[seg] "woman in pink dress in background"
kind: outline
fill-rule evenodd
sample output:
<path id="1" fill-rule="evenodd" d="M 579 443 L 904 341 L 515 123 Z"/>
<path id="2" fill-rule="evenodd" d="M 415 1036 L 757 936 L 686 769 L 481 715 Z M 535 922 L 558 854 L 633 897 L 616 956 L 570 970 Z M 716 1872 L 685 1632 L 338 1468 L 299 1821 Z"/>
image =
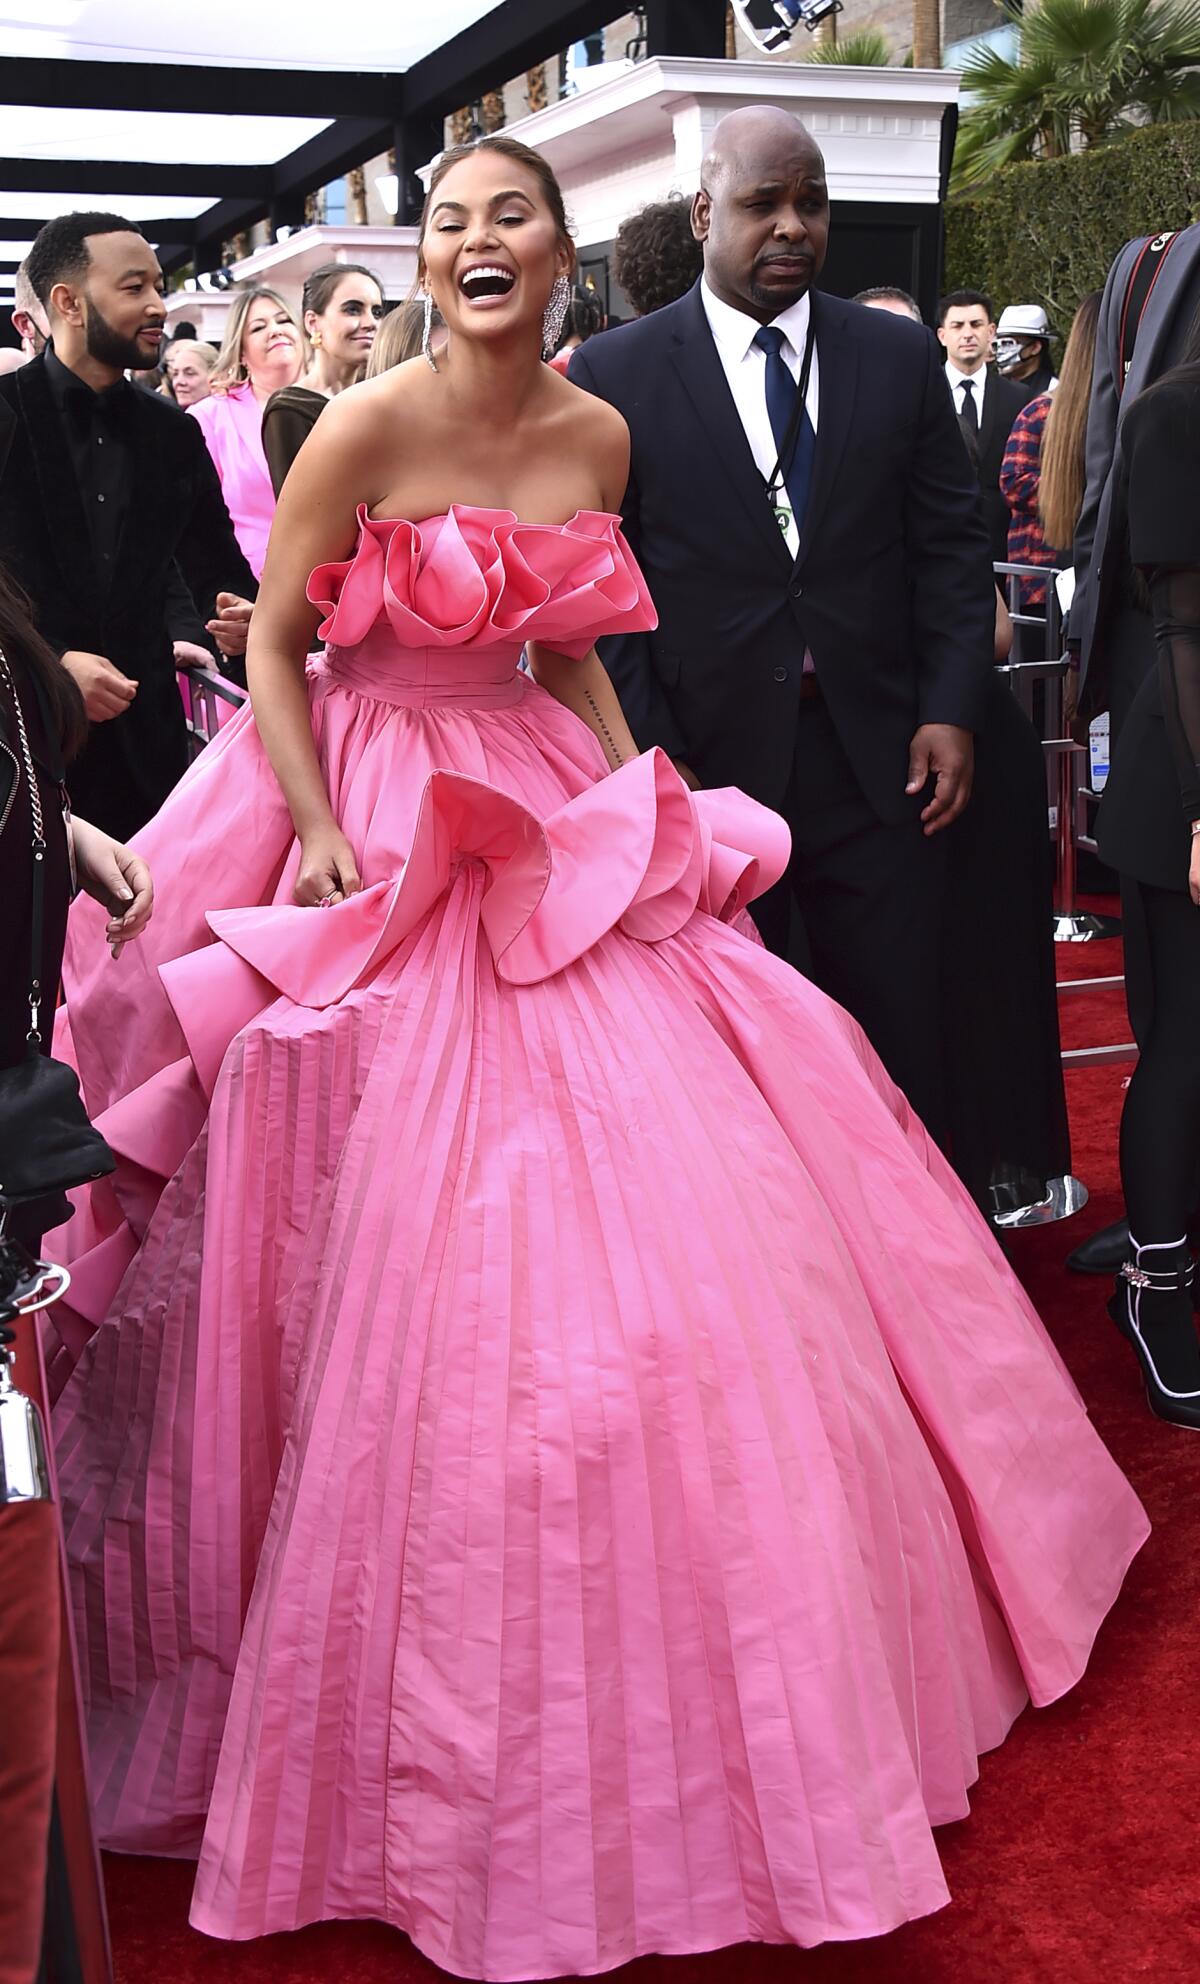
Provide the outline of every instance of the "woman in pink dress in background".
<path id="1" fill-rule="evenodd" d="M 161 911 L 138 951 L 105 968 L 101 913 L 77 907 L 70 930 L 65 1035 L 119 1167 L 60 1235 L 73 1272 L 75 1366 L 58 1403 L 56 1437 L 101 1834 L 111 1848 L 200 1858 L 191 1920 L 211 1936 L 242 1939 L 338 1915 L 384 1918 L 455 1975 L 500 1980 L 605 1971 L 643 1952 L 874 1936 L 947 1901 L 931 1827 L 964 1816 L 980 1752 L 999 1743 L 1026 1701 L 1049 1702 L 1075 1682 L 1147 1525 L 991 1235 L 851 1019 L 730 923 L 784 869 L 783 823 L 735 790 L 690 793 L 661 751 L 638 755 L 593 644 L 599 632 L 653 627 L 654 611 L 617 520 L 629 462 L 622 419 L 541 364 L 545 311 L 575 265 L 557 184 L 538 155 L 496 138 L 439 161 L 422 230 L 422 277 L 452 332 L 435 371 L 420 357 L 332 402 L 287 478 L 250 641 L 253 703 L 206 752 L 138 843 L 156 871 Z"/>
<path id="2" fill-rule="evenodd" d="M 210 396 L 187 409 L 200 425 L 220 479 L 225 500 L 241 548 L 256 578 L 262 575 L 275 507 L 275 497 L 262 440 L 263 411 L 273 392 L 297 383 L 305 370 L 303 331 L 287 303 L 274 291 L 259 286 L 236 296 L 212 378 Z"/>

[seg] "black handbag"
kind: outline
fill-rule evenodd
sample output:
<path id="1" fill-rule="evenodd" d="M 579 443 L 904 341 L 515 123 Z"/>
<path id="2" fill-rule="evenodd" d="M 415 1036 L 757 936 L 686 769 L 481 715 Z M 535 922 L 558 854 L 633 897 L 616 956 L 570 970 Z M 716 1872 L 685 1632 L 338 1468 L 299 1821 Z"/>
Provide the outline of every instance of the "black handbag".
<path id="1" fill-rule="evenodd" d="M 12 697 L 33 822 L 31 913 L 30 1024 L 24 1057 L 16 1066 L 0 1071 L 0 1210 L 62 1192 L 107 1175 L 115 1169 L 115 1159 L 103 1136 L 88 1121 L 75 1072 L 41 1052 L 40 1011 L 45 990 L 41 984 L 46 846 L 41 800 L 21 706 L 10 666 L 0 650 L 0 674 Z"/>

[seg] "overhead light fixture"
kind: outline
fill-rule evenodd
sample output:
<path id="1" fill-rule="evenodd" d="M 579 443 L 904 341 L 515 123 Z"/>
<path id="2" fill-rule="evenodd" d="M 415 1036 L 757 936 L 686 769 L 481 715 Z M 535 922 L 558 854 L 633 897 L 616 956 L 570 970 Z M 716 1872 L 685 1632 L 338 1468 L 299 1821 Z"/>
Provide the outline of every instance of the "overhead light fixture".
<path id="1" fill-rule="evenodd" d="M 394 218 L 398 212 L 399 198 L 399 182 L 397 174 L 384 174 L 375 178 L 374 183 L 382 204 L 388 215 Z"/>
<path id="2" fill-rule="evenodd" d="M 843 11 L 842 0 L 733 0 L 735 13 L 748 37 L 763 51 L 770 53 L 787 44 L 798 26 L 813 34 L 822 21 Z"/>

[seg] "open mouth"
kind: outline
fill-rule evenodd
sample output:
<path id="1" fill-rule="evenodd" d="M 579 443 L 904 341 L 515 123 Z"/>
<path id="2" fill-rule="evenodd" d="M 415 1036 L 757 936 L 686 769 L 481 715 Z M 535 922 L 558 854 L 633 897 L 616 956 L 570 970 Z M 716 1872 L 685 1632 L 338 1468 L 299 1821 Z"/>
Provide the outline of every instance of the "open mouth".
<path id="1" fill-rule="evenodd" d="M 501 298 L 508 295 L 514 287 L 516 278 L 513 272 L 501 265 L 477 265 L 465 271 L 459 282 L 460 291 L 468 301 Z"/>

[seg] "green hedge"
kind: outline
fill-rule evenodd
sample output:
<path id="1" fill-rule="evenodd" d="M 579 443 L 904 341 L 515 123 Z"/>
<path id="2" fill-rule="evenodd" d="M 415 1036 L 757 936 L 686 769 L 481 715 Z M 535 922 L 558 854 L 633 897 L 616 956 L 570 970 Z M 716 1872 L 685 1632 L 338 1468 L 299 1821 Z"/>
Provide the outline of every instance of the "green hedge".
<path id="1" fill-rule="evenodd" d="M 1001 170 L 980 189 L 952 197 L 946 204 L 945 282 L 947 290 L 972 287 L 991 294 L 998 310 L 1010 302 L 1039 302 L 1045 307 L 1059 339 L 1064 339 L 1079 301 L 1089 290 L 1102 287 L 1114 256 L 1127 240 L 1143 234 L 1185 227 L 1200 218 L 1200 121 L 1151 126 L 1096 149 L 1060 159 L 1016 164 Z"/>

